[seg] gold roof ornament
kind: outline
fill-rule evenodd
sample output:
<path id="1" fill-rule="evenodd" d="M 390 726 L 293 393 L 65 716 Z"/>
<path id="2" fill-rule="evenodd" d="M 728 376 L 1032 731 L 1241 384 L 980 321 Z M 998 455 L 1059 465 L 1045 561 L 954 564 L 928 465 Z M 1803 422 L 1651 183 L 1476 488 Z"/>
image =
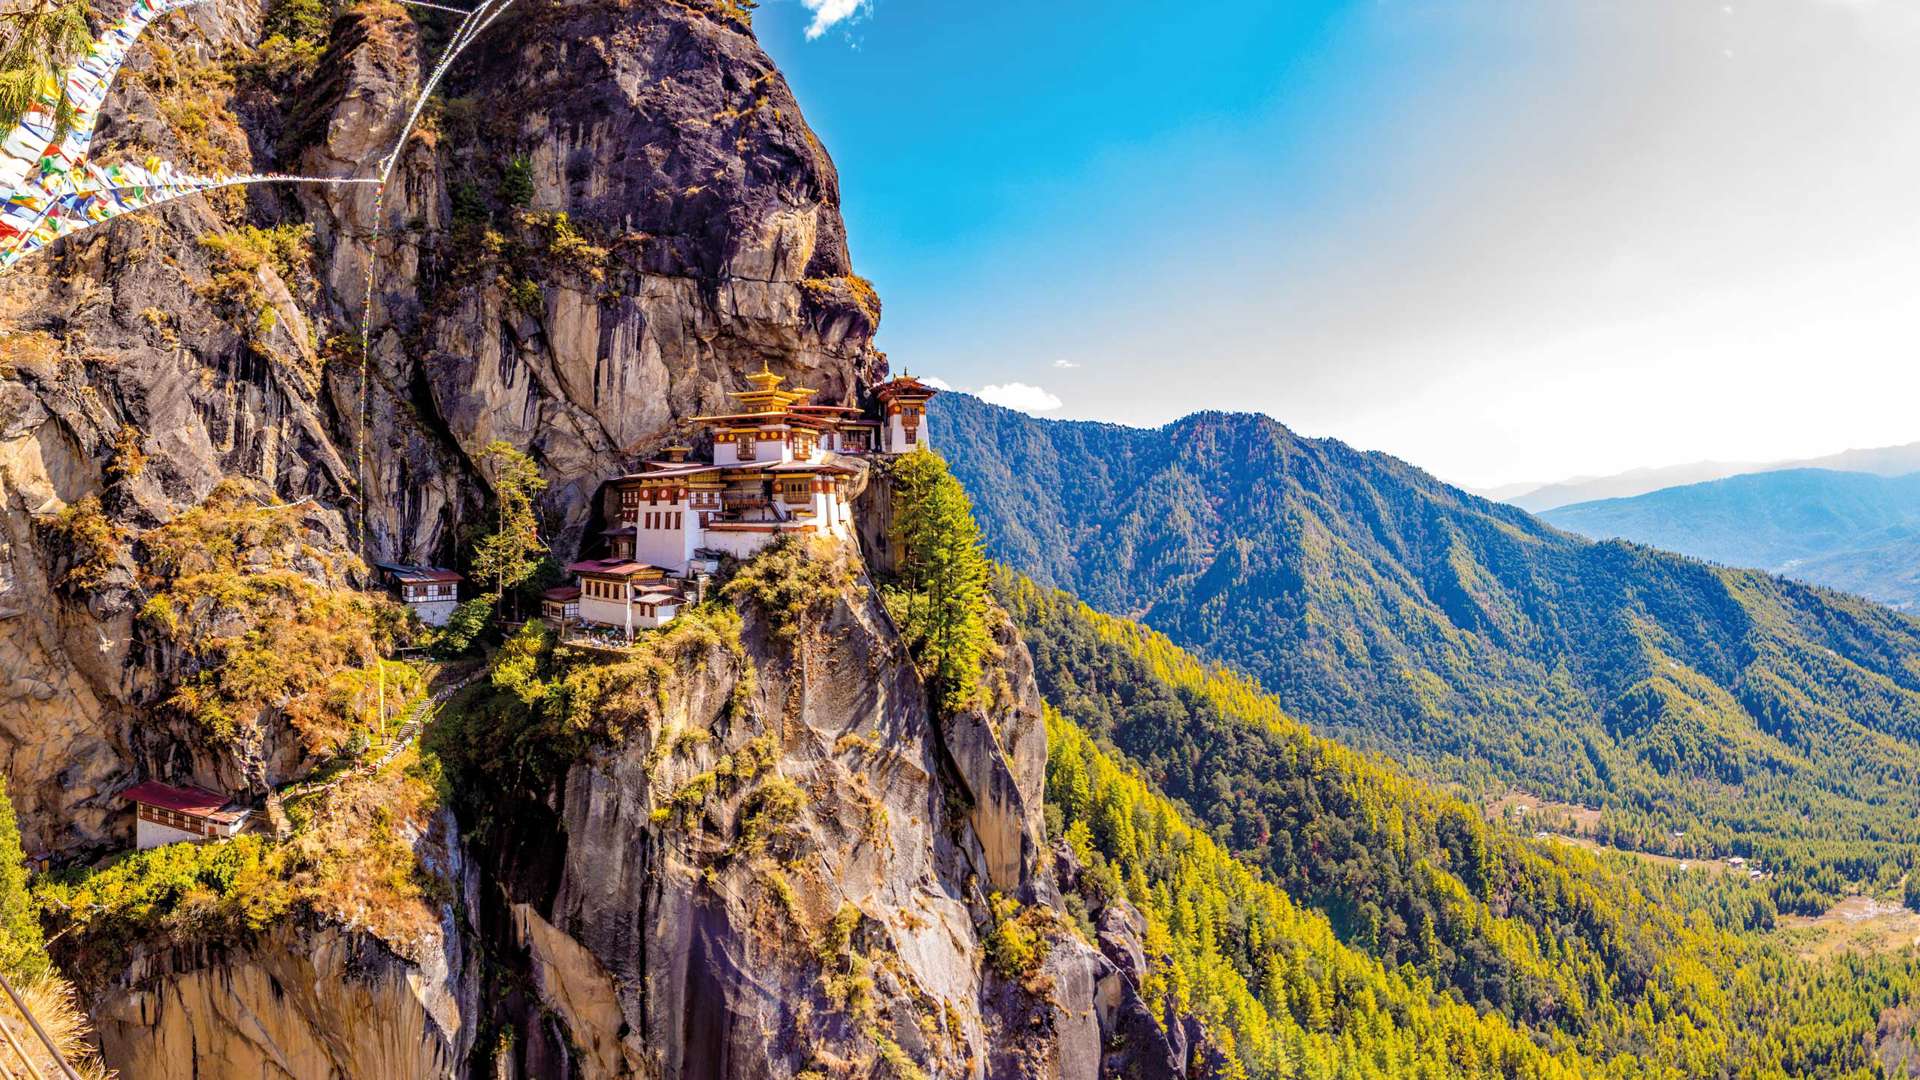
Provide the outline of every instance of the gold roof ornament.
<path id="1" fill-rule="evenodd" d="M 777 415 L 815 395 L 818 391 L 797 386 L 790 389 L 779 388 L 787 379 L 772 372 L 764 357 L 761 371 L 745 376 L 753 388 L 746 391 L 732 392 L 731 396 L 738 398 L 742 412 L 760 415 Z M 712 419 L 703 417 L 695 419 L 703 420 Z"/>

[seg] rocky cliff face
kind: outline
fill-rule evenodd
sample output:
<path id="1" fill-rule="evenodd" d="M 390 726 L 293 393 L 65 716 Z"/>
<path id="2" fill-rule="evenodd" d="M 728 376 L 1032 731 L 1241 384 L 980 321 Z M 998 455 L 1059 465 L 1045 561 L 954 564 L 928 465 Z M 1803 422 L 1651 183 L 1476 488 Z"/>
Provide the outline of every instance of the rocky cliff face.
<path id="1" fill-rule="evenodd" d="M 581 542 L 599 485 L 682 433 L 685 417 L 723 409 L 745 373 L 766 365 L 835 399 L 855 396 L 886 369 L 871 343 L 879 301 L 851 268 L 833 166 L 733 5 L 715 0 L 524 0 L 457 63 L 398 160 L 389 189 L 312 187 L 189 200 L 73 238 L 0 283 L 0 747 L 29 848 L 63 857 L 126 845 L 131 820 L 110 794 L 144 774 L 263 789 L 312 766 L 273 707 L 247 719 L 248 740 L 209 737 L 168 698 L 202 663 L 154 627 L 152 552 L 167 529 L 240 491 L 295 505 L 293 525 L 231 557 L 337 588 L 365 583 L 363 558 L 447 562 L 489 498 L 480 451 L 497 439 L 531 452 L 551 482 L 541 509 L 563 557 Z M 848 582 L 799 636 L 748 598 L 740 648 L 711 641 L 656 676 L 623 732 L 601 734 L 548 788 L 522 793 L 466 855 L 441 852 L 431 940 L 400 941 L 308 907 L 235 945 L 156 945 L 85 986 L 109 1062 L 127 1076 L 829 1076 L 833 1075 L 1093 1077 L 1117 1023 L 1141 1011 L 1122 966 L 1046 913 L 1057 894 L 1039 812 L 1046 742 L 1023 645 L 1006 629 L 988 703 L 938 723 L 883 611 L 864 586 Z M 311 66 L 252 50 L 276 15 L 237 1 L 170 18 L 142 47 L 109 103 L 104 155 L 329 175 L 367 175 L 389 148 L 451 21 L 374 0 L 343 8 Z"/>
<path id="2" fill-rule="evenodd" d="M 533 451 L 552 482 L 544 506 L 564 555 L 581 537 L 597 485 L 672 436 L 681 417 L 722 408 L 741 374 L 767 363 L 835 398 L 852 393 L 885 364 L 870 345 L 879 303 L 851 272 L 833 168 L 772 65 L 740 23 L 696 4 L 522 3 L 460 60 L 398 164 L 377 220 L 374 188 L 250 189 L 252 195 L 189 200 L 77 236 L 0 283 L 0 659 L 12 676 L 0 690 L 0 731 L 30 850 L 108 843 L 125 818 L 104 796 L 144 764 L 130 737 L 165 691 L 136 648 L 134 560 L 84 594 L 56 587 L 65 567 L 46 525 L 59 510 L 92 494 L 130 538 L 199 502 L 224 478 L 246 477 L 288 501 L 311 498 L 332 520 L 311 542 L 373 559 L 445 561 L 488 496 L 477 453 L 496 438 Z M 449 21 L 378 2 L 353 5 L 332 25 L 327 52 L 310 74 L 247 76 L 262 13 L 239 1 L 169 17 L 138 50 L 109 102 L 101 155 L 335 175 L 368 175 L 391 146 Z M 211 240 L 245 225 L 313 232 L 289 257 L 234 256 Z M 359 347 L 370 273 L 372 300 L 365 364 Z"/>
<path id="3" fill-rule="evenodd" d="M 125 970 L 120 984 L 95 996 L 89 1009 L 105 1058 L 124 1080 L 165 1080 L 183 1075 L 206 1077 L 442 1077 L 462 1074 L 474 1035 L 471 1013 L 478 998 L 478 971 L 464 964 L 457 937 L 444 941 L 453 951 L 403 958 L 376 937 L 327 924 L 281 924 L 244 949 L 215 952 L 188 950 L 144 957 Z"/>
<path id="4" fill-rule="evenodd" d="M 1024 732 L 1038 728 L 1037 692 L 1026 670 L 1014 665 L 1000 702 L 968 720 L 936 725 L 898 639 L 869 590 L 852 584 L 823 598 L 804 630 L 780 625 L 749 601 L 739 653 L 711 640 L 678 656 L 654 703 L 641 708 L 617 744 L 599 744 L 569 769 L 550 799 L 556 826 L 519 814 L 501 842 L 503 874 L 492 937 L 530 973 L 524 993 L 498 1002 L 507 1022 L 526 1035 L 501 1063 L 522 1076 L 777 1076 L 891 1069 L 899 1075 L 1068 1077 L 1095 1075 L 1100 1033 L 1091 991 L 1105 964 L 1094 950 L 1056 925 L 1041 935 L 1053 946 L 1043 968 L 1011 974 L 983 960 L 995 892 L 1029 905 L 1054 896 L 1052 880 L 1022 840 L 1040 833 L 1038 774 L 1015 779 L 985 718 Z M 991 758 L 1008 786 L 971 785 L 960 772 Z"/>

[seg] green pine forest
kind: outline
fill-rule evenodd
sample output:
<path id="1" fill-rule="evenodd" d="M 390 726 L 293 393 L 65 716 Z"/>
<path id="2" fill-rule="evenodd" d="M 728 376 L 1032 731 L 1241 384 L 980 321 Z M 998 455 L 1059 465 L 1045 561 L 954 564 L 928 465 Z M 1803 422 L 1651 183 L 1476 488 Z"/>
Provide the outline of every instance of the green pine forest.
<path id="1" fill-rule="evenodd" d="M 1062 856 L 1063 916 L 1092 942 L 1107 918 L 1129 904 L 1145 922 L 1144 998 L 1161 1017 L 1193 1017 L 1209 1031 L 1211 1074 L 1232 1077 L 1463 1076 L 1869 1076 L 1908 1072 L 1916 1033 L 1920 961 L 1913 951 L 1805 959 L 1775 934 L 1774 884 L 1735 874 L 1689 873 L 1552 839 L 1527 838 L 1389 763 L 1313 733 L 1252 680 L 1195 658 L 1163 635 L 984 562 L 967 503 L 936 455 L 909 458 L 896 489 L 896 542 L 912 536 L 896 587 L 912 597 L 968 588 L 986 572 L 993 604 L 1014 621 L 1032 657 L 1048 728 L 1046 830 Z M 909 631 L 909 644 L 931 675 L 933 634 Z"/>
<path id="2" fill-rule="evenodd" d="M 1770 902 L 1781 912 L 1818 914 L 1851 891 L 1900 896 L 1920 838 L 1920 621 L 1851 596 L 1620 542 L 1596 543 L 1561 532 L 1518 510 L 1461 492 L 1391 457 L 1296 435 L 1268 417 L 1206 412 L 1157 430 L 1036 419 L 956 393 L 935 398 L 933 422 L 956 475 L 970 491 L 989 555 L 1108 613 L 1137 619 L 1200 655 L 1248 674 L 1318 733 L 1394 758 L 1413 775 L 1485 804 L 1514 792 L 1602 811 L 1590 834 L 1609 845 L 1690 858 L 1745 856 L 1765 868 Z M 1248 850 L 1289 842 L 1278 823 L 1246 820 Z"/>
<path id="3" fill-rule="evenodd" d="M 1202 1018 L 1236 1057 L 1226 1076 L 1869 1076 L 1904 1071 L 1911 1049 L 1920 966 L 1910 954 L 1801 961 L 1767 934 L 1775 915 L 1764 885 L 1731 874 L 1715 878 L 1651 869 L 1623 855 L 1597 855 L 1558 841 L 1525 839 L 1387 765 L 1313 734 L 1250 681 L 1199 661 L 1156 633 L 1005 573 L 994 589 L 1027 638 L 1049 710 L 1048 821 L 1084 868 L 1067 905 L 1091 913 L 1114 897 L 1132 902 L 1147 919 L 1157 975 L 1148 992 Z"/>

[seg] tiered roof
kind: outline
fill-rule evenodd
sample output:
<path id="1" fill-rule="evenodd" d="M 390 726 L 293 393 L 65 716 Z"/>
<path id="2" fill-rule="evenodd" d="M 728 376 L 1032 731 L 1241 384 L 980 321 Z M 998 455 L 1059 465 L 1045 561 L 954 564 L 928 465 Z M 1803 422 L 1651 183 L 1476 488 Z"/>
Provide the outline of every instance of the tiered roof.
<path id="1" fill-rule="evenodd" d="M 735 413 L 694 417 L 695 422 L 714 424 L 749 424 L 768 426 L 784 423 L 797 423 L 807 426 L 816 426 L 827 419 L 822 411 L 838 408 L 827 406 L 807 406 L 806 401 L 816 394 L 816 390 L 797 386 L 790 389 L 780 389 L 786 378 L 771 372 L 763 360 L 762 370 L 747 377 L 752 389 L 732 392 L 731 396 L 738 399 L 740 411 Z"/>
<path id="2" fill-rule="evenodd" d="M 896 399 L 925 401 L 940 392 L 935 388 L 910 375 L 903 375 L 876 385 L 872 389 L 875 396 L 883 400 Z"/>

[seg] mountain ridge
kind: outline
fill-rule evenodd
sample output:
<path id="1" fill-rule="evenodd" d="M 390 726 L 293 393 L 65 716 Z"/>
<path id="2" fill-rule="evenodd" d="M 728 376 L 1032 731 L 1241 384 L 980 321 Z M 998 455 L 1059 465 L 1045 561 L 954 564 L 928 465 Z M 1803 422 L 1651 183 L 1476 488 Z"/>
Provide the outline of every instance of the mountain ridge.
<path id="1" fill-rule="evenodd" d="M 1765 462 L 1740 462 L 1704 461 L 1672 465 L 1644 467 L 1613 474 L 1579 476 L 1551 482 L 1516 482 L 1474 492 L 1539 513 L 1578 503 L 1632 497 L 1676 486 L 1685 486 L 1738 476 L 1812 468 L 1894 477 L 1920 471 L 1920 442 L 1885 447 L 1852 449 L 1821 456 Z"/>
<path id="2" fill-rule="evenodd" d="M 975 502 L 991 551 L 1014 567 L 1113 614 L 1134 615 L 1179 643 L 1255 676 L 1318 730 L 1397 757 L 1423 775 L 1491 793 L 1515 786 L 1604 809 L 1610 835 L 1634 845 L 1686 854 L 1724 849 L 1806 869 L 1780 877 L 1783 910 L 1817 910 L 1844 877 L 1910 863 L 1914 816 L 1920 806 L 1897 780 L 1920 768 L 1920 623 L 1865 601 L 1752 572 L 1712 566 L 1625 542 L 1594 543 L 1444 483 L 1393 457 L 1296 435 L 1271 418 L 1214 412 L 1152 430 L 1038 420 L 953 394 L 936 398 L 935 431 Z"/>
<path id="3" fill-rule="evenodd" d="M 1630 498 L 1571 504 L 1540 515 L 1557 526 L 1596 539 L 1622 538 L 1728 565 L 1751 566 L 1809 582 L 1852 591 L 1897 608 L 1911 609 L 1920 598 L 1912 574 L 1920 547 L 1920 472 L 1893 477 L 1819 469 L 1784 469 L 1665 489 Z"/>

